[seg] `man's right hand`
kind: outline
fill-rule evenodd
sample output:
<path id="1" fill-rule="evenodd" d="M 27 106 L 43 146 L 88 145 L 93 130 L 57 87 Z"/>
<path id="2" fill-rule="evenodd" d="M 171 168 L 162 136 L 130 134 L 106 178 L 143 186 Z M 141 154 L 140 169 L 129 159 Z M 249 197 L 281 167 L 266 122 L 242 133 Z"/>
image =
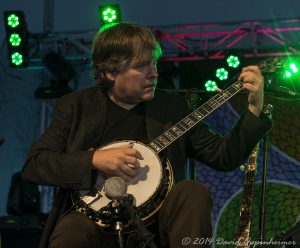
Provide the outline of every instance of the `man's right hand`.
<path id="1" fill-rule="evenodd" d="M 140 166 L 137 158 L 138 154 L 137 150 L 133 149 L 131 144 L 126 145 L 115 148 L 111 148 L 99 150 L 95 150 L 92 161 L 93 167 L 98 170 L 103 172 L 104 174 L 118 176 L 122 178 L 127 181 L 130 181 L 137 174 L 137 170 Z"/>

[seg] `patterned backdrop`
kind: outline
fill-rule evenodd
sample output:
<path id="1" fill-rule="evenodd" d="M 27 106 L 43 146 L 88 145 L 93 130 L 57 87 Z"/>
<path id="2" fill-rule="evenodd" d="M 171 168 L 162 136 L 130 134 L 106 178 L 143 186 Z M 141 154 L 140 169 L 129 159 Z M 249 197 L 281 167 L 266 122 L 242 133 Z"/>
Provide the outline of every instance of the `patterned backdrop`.
<path id="1" fill-rule="evenodd" d="M 277 235 L 287 231 L 300 219 L 300 139 L 299 118 L 300 102 L 277 99 L 267 96 L 264 102 L 272 104 L 274 108 L 273 115 L 274 126 L 270 133 L 271 143 L 268 160 L 266 207 L 267 211 L 265 227 L 266 227 L 266 242 Z M 214 202 L 213 215 L 215 247 L 233 247 L 235 246 L 225 245 L 225 241 L 231 241 L 236 238 L 239 221 L 239 212 L 243 189 L 244 173 L 241 169 L 237 169 L 229 173 L 217 172 L 204 165 L 197 166 L 197 179 L 205 183 L 211 192 Z M 245 96 L 237 95 L 228 103 L 222 106 L 204 120 L 210 125 L 212 129 L 218 132 L 223 133 L 234 125 L 238 118 L 239 114 L 245 107 Z M 257 241 L 259 236 L 259 209 L 261 190 L 262 166 L 262 149 L 260 149 L 258 160 L 258 168 L 252 208 L 251 235 L 251 241 Z"/>

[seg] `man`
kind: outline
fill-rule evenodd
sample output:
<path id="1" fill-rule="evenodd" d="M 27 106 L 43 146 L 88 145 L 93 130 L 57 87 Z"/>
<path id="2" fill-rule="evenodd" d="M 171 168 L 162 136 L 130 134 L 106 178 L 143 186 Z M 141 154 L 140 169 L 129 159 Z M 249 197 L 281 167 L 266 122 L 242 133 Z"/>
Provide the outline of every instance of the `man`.
<path id="1" fill-rule="evenodd" d="M 69 199 L 73 191 L 92 188 L 95 182 L 96 171 L 106 176 L 118 176 L 129 182 L 139 171 L 138 151 L 130 145 L 107 149 L 94 149 L 116 140 L 135 140 L 148 143 L 161 134 L 167 128 L 184 118 L 189 113 L 185 101 L 180 97 L 161 90 L 155 90 L 158 76 L 156 66 L 157 61 L 161 55 L 161 49 L 151 32 L 142 26 L 125 23 L 120 23 L 98 33 L 94 41 L 92 56 L 94 74 L 97 82 L 97 86 L 82 90 L 63 97 L 56 102 L 52 123 L 40 139 L 32 145 L 23 172 L 23 178 L 39 184 L 54 185 L 60 188 L 54 208 L 49 217 L 40 246 L 59 247 L 117 247 L 116 238 L 106 233 L 90 219 L 83 214 L 74 211 Z M 197 238 L 210 238 L 212 234 L 210 214 L 212 205 L 209 193 L 200 182 L 184 181 L 184 166 L 187 156 L 197 159 L 218 170 L 229 171 L 239 166 L 247 157 L 253 148 L 271 126 L 270 120 L 261 113 L 263 102 L 263 78 L 258 66 L 246 66 L 238 78 L 244 82 L 243 87 L 249 91 L 248 108 L 231 132 L 224 137 L 212 133 L 204 123 L 199 124 L 187 134 L 169 146 L 161 156 L 169 160 L 173 169 L 176 184 L 165 199 L 156 216 L 155 230 L 159 247 L 181 247 L 183 238 L 190 237 L 193 241 Z M 208 242 L 199 247 L 210 247 Z"/>

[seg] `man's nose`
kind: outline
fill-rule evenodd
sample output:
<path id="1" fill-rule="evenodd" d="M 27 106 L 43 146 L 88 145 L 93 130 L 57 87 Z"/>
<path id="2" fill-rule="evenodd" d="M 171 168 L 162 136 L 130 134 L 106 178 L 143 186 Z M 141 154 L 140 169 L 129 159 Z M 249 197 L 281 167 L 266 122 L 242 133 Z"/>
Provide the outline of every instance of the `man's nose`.
<path id="1" fill-rule="evenodd" d="M 150 65 L 148 75 L 149 78 L 157 78 L 158 76 L 157 67 L 154 65 Z"/>

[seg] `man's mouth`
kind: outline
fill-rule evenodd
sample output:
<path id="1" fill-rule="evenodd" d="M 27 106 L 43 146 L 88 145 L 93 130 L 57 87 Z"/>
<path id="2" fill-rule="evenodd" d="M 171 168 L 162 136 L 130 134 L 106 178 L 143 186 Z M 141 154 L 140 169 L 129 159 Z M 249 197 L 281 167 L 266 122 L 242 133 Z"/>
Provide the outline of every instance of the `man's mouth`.
<path id="1" fill-rule="evenodd" d="M 154 88 L 155 86 L 155 84 L 153 83 L 151 84 L 144 85 L 146 86 L 143 88 L 149 89 L 150 88 Z"/>

